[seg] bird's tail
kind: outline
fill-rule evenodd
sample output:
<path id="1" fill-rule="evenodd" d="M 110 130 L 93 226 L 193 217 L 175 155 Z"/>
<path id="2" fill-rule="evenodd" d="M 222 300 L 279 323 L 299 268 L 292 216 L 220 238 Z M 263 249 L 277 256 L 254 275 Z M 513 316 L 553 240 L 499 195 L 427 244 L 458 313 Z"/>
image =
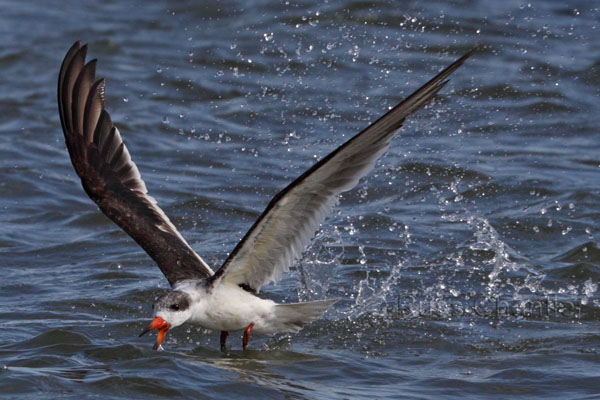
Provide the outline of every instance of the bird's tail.
<path id="1" fill-rule="evenodd" d="M 324 300 L 287 304 L 279 304 L 275 306 L 275 317 L 274 326 L 276 323 L 278 332 L 297 332 L 309 323 L 318 318 L 332 305 L 338 301 L 338 299 L 327 299 L 329 300 Z"/>

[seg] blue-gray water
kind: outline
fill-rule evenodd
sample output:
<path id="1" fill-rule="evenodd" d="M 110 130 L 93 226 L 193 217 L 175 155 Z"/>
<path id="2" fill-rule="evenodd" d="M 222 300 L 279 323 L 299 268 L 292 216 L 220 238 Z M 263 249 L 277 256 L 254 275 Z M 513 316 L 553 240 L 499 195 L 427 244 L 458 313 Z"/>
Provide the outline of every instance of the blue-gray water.
<path id="1" fill-rule="evenodd" d="M 600 11 L 594 2 L 528 1 L 401 2 L 195 1 L 28 2 L 0 0 L 0 269 L 0 392 L 3 398 L 304 398 L 477 398 L 588 398 L 600 393 L 599 369 L 600 191 Z M 55 86 L 62 57 L 77 38 L 90 44 L 90 56 L 99 58 L 98 74 L 107 79 L 107 107 L 120 129 L 150 191 L 192 245 L 211 265 L 218 266 L 279 189 L 466 51 L 478 45 L 480 50 L 458 71 L 435 103 L 409 120 L 373 173 L 342 199 L 303 258 L 278 286 L 267 286 L 263 292 L 278 302 L 334 297 L 342 299 L 324 318 L 295 335 L 252 336 L 249 351 L 240 351 L 241 334 L 230 334 L 231 351 L 225 355 L 218 350 L 218 334 L 185 325 L 168 333 L 164 353 L 151 351 L 153 338 L 136 336 L 149 320 L 152 300 L 167 288 L 166 281 L 147 255 L 127 236 L 101 214 L 84 193 L 68 159 L 57 112 Z"/>

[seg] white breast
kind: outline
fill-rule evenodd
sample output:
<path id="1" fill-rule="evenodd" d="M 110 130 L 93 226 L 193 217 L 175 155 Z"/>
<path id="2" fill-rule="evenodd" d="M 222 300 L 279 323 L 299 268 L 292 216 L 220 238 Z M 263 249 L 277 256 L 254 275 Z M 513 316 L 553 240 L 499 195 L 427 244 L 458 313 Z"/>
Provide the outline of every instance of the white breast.
<path id="1" fill-rule="evenodd" d="M 273 310 L 276 304 L 271 300 L 259 298 L 236 285 L 223 282 L 210 290 L 201 290 L 182 287 L 177 290 L 184 290 L 192 296 L 192 315 L 189 320 L 190 323 L 212 330 L 229 331 L 244 330 L 250 323 L 254 323 L 253 332 L 262 333 L 271 332 L 269 321 L 274 317 Z"/>

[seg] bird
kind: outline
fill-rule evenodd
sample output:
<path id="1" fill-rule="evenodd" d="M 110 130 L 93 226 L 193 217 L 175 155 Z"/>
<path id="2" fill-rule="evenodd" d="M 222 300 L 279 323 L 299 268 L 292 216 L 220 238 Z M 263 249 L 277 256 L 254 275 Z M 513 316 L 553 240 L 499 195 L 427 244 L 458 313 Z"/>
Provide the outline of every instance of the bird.
<path id="1" fill-rule="evenodd" d="M 216 272 L 195 252 L 152 197 L 118 130 L 105 107 L 105 79 L 96 77 L 97 58 L 86 63 L 88 45 L 77 40 L 66 53 L 59 72 L 57 94 L 60 119 L 70 159 L 86 193 L 103 213 L 137 242 L 160 268 L 172 288 L 154 301 L 152 320 L 139 336 L 157 329 L 157 336 L 153 349 L 161 351 L 166 332 L 187 322 L 220 333 L 220 348 L 225 351 L 228 332 L 243 331 L 242 348 L 247 349 L 251 332 L 266 334 L 297 332 L 306 325 L 322 316 L 338 299 L 331 299 L 283 304 L 257 296 L 262 286 L 270 281 L 277 282 L 299 257 L 336 203 L 340 194 L 353 188 L 363 176 L 373 169 L 376 160 L 386 152 L 394 135 L 399 131 L 407 117 L 427 105 L 448 82 L 448 78 L 474 51 L 467 52 L 374 122 L 316 163 L 274 196 L 260 215 Z"/>

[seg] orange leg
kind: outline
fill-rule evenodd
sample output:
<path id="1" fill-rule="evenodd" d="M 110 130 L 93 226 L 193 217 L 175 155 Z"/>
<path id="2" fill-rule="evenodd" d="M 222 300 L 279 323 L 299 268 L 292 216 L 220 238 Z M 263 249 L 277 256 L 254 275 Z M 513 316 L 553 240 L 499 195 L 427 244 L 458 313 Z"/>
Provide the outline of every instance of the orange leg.
<path id="1" fill-rule="evenodd" d="M 221 331 L 220 338 L 220 342 L 221 350 L 224 351 L 226 350 L 226 340 L 228 336 L 228 332 L 226 331 Z"/>
<path id="2" fill-rule="evenodd" d="M 247 347 L 250 335 L 250 333 L 254 325 L 253 323 L 250 323 L 246 329 L 245 328 L 243 339 L 242 345 L 244 350 Z"/>

